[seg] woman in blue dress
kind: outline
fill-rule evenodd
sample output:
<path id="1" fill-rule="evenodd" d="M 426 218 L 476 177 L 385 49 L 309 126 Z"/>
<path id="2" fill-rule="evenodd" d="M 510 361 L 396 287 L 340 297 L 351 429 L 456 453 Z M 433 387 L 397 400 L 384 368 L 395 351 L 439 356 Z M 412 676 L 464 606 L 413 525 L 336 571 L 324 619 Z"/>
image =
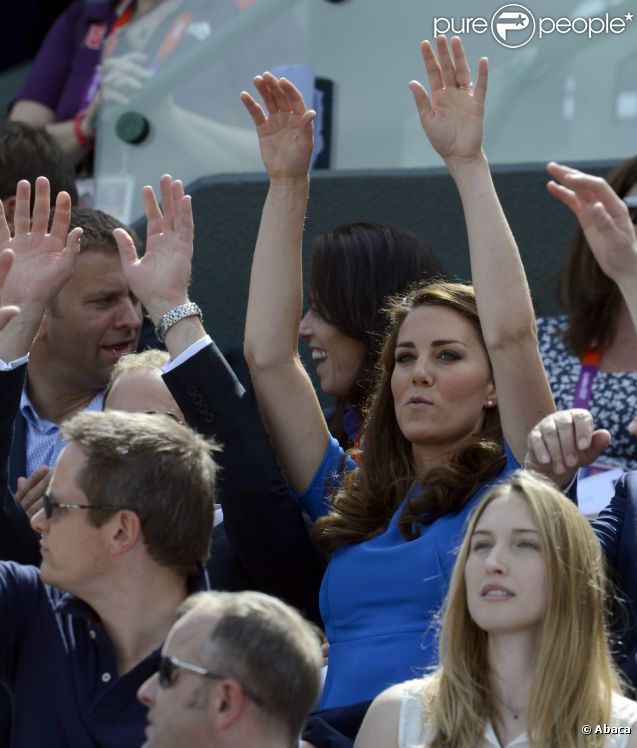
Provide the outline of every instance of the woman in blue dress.
<path id="1" fill-rule="evenodd" d="M 425 133 L 446 164 L 458 188 L 466 217 L 475 290 L 461 284 L 437 283 L 415 291 L 392 305 L 393 327 L 387 339 L 365 421 L 359 469 L 330 435 L 311 383 L 298 357 L 297 340 L 301 311 L 301 239 L 308 196 L 313 114 L 291 83 L 267 73 L 254 79 L 268 114 L 245 91 L 241 96 L 254 121 L 270 183 L 254 255 L 246 327 L 245 350 L 263 417 L 286 478 L 315 524 L 315 538 L 331 559 L 321 589 L 321 610 L 330 644 L 329 667 L 321 706 L 334 707 L 367 700 L 437 659 L 431 624 L 443 600 L 467 516 L 487 486 L 523 461 L 528 431 L 554 406 L 537 347 L 532 304 L 518 251 L 499 203 L 481 146 L 488 61 L 481 59 L 475 88 L 460 39 L 437 39 L 438 58 L 428 42 L 421 44 L 431 94 L 415 81 L 410 84 Z M 349 475 L 334 497 L 332 489 L 339 486 L 344 467 Z"/>

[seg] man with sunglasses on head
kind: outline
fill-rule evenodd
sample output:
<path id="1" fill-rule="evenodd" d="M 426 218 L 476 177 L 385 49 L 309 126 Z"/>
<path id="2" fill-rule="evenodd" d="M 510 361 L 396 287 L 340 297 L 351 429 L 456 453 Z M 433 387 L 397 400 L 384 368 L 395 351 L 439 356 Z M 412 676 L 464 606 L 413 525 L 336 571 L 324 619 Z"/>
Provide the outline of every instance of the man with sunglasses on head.
<path id="1" fill-rule="evenodd" d="M 208 587 L 201 566 L 208 556 L 213 517 L 216 467 L 210 453 L 211 443 L 168 416 L 114 412 L 84 412 L 65 422 L 63 435 L 69 442 L 60 455 L 43 506 L 32 519 L 33 528 L 41 535 L 42 570 L 9 562 L 0 562 L 0 678 L 13 693 L 13 748 L 138 748 L 143 743 L 146 710 L 134 697 L 140 685 L 157 670 L 160 649 L 175 619 L 177 607 L 191 592 Z M 82 230 L 69 231 L 70 199 L 61 193 L 50 231 L 48 227 L 48 183 L 38 179 L 33 217 L 13 237 L 0 219 L 0 250 L 9 247 L 16 255 L 2 290 L 2 301 L 10 310 L 0 311 L 0 323 L 20 308 L 20 313 L 0 330 L 0 358 L 10 362 L 24 357 L 37 333 L 43 312 L 72 273 Z M 0 393 L 0 496 L 12 498 L 7 485 L 7 422 L 15 413 L 15 399 L 24 383 L 24 364 L 4 373 Z M 11 251 L 0 256 L 0 272 L 11 258 Z M 12 282 L 11 273 L 17 268 L 21 283 Z"/>
<path id="2" fill-rule="evenodd" d="M 181 617 L 173 627 L 164 645 L 158 671 L 139 690 L 138 697 L 149 709 L 145 748 L 253 748 L 291 748 L 296 745 L 306 716 L 318 697 L 320 689 L 321 652 L 317 632 L 296 611 L 277 599 L 257 592 L 225 593 L 207 592 L 189 597 L 180 609 Z"/>

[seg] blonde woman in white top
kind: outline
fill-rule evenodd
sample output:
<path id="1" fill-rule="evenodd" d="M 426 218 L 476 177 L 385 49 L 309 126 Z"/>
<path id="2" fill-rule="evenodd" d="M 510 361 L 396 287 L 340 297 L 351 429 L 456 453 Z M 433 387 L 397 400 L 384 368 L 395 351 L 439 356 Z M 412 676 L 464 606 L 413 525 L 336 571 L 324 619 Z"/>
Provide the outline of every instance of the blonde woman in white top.
<path id="1" fill-rule="evenodd" d="M 606 581 L 599 542 L 580 511 L 547 481 L 528 471 L 520 471 L 488 493 L 472 517 L 456 562 L 442 621 L 439 668 L 428 677 L 389 688 L 373 702 L 357 738 L 354 748 L 635 748 L 637 744 L 637 704 L 621 696 L 620 684 L 610 655 L 605 618 Z"/>

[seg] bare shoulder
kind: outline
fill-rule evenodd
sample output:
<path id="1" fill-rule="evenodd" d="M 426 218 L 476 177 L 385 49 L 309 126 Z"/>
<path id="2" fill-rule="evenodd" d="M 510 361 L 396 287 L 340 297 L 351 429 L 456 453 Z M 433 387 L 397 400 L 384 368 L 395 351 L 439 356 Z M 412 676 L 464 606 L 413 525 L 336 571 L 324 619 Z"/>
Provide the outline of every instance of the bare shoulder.
<path id="1" fill-rule="evenodd" d="M 374 699 L 366 715 L 356 739 L 354 748 L 398 748 L 398 731 L 401 703 L 404 690 L 404 684 L 399 684 L 386 690 Z"/>

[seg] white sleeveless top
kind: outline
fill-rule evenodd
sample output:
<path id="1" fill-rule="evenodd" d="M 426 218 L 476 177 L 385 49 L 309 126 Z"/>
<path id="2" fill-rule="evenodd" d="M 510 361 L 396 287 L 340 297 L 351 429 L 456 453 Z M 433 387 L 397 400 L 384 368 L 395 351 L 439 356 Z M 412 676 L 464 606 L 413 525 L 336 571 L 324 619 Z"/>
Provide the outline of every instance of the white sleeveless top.
<path id="1" fill-rule="evenodd" d="M 419 679 L 409 681 L 405 683 L 401 702 L 398 741 L 399 748 L 427 748 L 435 736 L 435 729 L 423 721 L 422 690 L 423 681 Z M 605 748 L 626 748 L 630 737 L 630 728 L 637 724 L 637 703 L 617 694 L 613 694 L 611 708 L 611 717 L 609 725 L 591 726 L 593 734 L 597 729 L 597 734 L 607 734 Z M 477 748 L 503 748 L 500 744 L 491 722 L 487 722 L 483 739 Z M 529 748 L 530 742 L 525 732 L 517 737 L 504 748 Z"/>

